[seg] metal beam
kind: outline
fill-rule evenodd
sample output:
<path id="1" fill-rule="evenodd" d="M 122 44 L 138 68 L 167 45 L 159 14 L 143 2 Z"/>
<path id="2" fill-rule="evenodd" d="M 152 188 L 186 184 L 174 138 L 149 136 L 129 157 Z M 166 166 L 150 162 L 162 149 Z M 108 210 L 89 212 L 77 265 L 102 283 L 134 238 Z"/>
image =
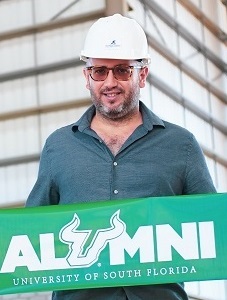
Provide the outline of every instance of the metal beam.
<path id="1" fill-rule="evenodd" d="M 112 15 L 118 13 L 124 15 L 126 15 L 128 11 L 128 5 L 126 0 L 106 0 L 106 14 L 107 16 Z"/>
<path id="2" fill-rule="evenodd" d="M 149 75 L 148 78 L 148 82 L 162 92 L 181 105 L 185 108 L 193 113 L 201 119 L 208 123 L 212 126 L 217 129 L 225 135 L 227 135 L 227 126 L 224 126 L 222 123 L 215 120 L 211 117 L 209 116 L 197 107 L 184 97 L 183 97 L 175 91 L 168 86 L 162 81 L 153 75 Z M 227 167 L 227 160 L 213 151 L 201 145 L 203 151 L 206 156 L 214 160 L 219 163 L 225 167 Z"/>
<path id="3" fill-rule="evenodd" d="M 93 20 L 95 20 L 101 17 L 105 16 L 105 11 L 103 8 L 102 10 L 98 10 L 94 12 L 83 14 L 82 14 L 75 16 L 58 19 L 55 19 L 55 20 L 29 26 L 24 27 L 17 29 L 6 31 L 2 33 L 0 33 L 0 41 L 2 41 L 20 37 L 28 35 L 34 35 L 38 33 L 39 33 L 56 29 L 74 25 L 79 24 Z"/>
<path id="4" fill-rule="evenodd" d="M 9 158 L 5 159 L 1 159 L 0 162 L 0 168 L 2 167 L 6 167 L 14 165 L 23 164 L 27 163 L 38 162 L 40 158 L 40 154 L 30 154 L 32 155 L 28 155 L 17 157 Z"/>
<path id="5" fill-rule="evenodd" d="M 227 104 L 227 94 L 216 88 L 215 86 L 205 79 L 200 75 L 193 69 L 177 56 L 157 40 L 147 34 L 147 37 L 149 45 L 173 64 L 175 65 L 186 74 L 202 86 L 206 88 L 207 89 L 224 103 Z"/>
<path id="6" fill-rule="evenodd" d="M 208 59 L 218 68 L 222 71 L 222 72 L 227 74 L 227 65 L 225 62 L 206 47 L 197 39 L 185 28 L 181 25 L 175 20 L 163 9 L 155 2 L 157 1 L 147 0 L 141 0 L 141 3 L 145 6 L 146 10 L 147 8 L 156 15 L 171 28 L 173 29 L 183 38 L 199 52 L 201 53 Z"/>
<path id="7" fill-rule="evenodd" d="M 187 0 L 178 0 L 179 3 L 184 7 L 196 18 L 216 37 L 221 41 L 219 42 L 224 42 L 227 46 L 227 36 L 226 32 L 225 32 L 213 22 L 200 10 L 199 10 L 197 6 L 192 3 L 191 1 Z"/>
<path id="8" fill-rule="evenodd" d="M 0 113 L 0 121 L 4 121 L 12 119 L 21 118 L 31 116 L 43 114 L 57 111 L 61 111 L 68 110 L 74 108 L 78 108 L 87 106 L 91 105 L 91 100 L 87 98 L 83 98 L 85 99 L 77 99 L 69 101 L 64 101 L 60 103 L 49 104 L 47 105 L 42 105 L 30 108 L 17 110 L 3 113 Z"/>
<path id="9" fill-rule="evenodd" d="M 201 119 L 210 124 L 221 132 L 225 135 L 227 136 L 227 126 L 223 125 L 223 123 L 216 120 L 206 113 L 198 108 L 199 107 L 193 104 L 193 103 L 183 96 L 174 90 L 168 85 L 164 82 L 154 75 L 149 74 L 148 78 L 148 82 L 152 85 L 154 86 L 176 102 L 180 104 L 187 109 L 197 116 Z"/>
<path id="10" fill-rule="evenodd" d="M 39 75 L 40 74 L 44 74 L 49 72 L 53 72 L 59 70 L 76 67 L 82 66 L 84 64 L 78 57 L 76 58 L 70 59 L 54 63 L 48 64 L 41 66 L 37 66 L 29 68 L 11 72 L 0 75 L 0 82 L 2 82 L 22 78 Z"/>

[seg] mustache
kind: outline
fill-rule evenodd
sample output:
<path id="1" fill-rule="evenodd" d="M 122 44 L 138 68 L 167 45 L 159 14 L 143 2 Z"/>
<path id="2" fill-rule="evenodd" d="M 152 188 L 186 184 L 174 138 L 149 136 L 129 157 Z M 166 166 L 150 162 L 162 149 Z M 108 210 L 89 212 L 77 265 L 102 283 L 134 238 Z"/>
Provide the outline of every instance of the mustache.
<path id="1" fill-rule="evenodd" d="M 100 93 L 106 93 L 110 92 L 117 93 L 124 93 L 125 92 L 124 89 L 119 87 L 120 88 L 113 87 L 115 88 L 109 88 L 107 87 L 102 89 L 101 88 Z"/>

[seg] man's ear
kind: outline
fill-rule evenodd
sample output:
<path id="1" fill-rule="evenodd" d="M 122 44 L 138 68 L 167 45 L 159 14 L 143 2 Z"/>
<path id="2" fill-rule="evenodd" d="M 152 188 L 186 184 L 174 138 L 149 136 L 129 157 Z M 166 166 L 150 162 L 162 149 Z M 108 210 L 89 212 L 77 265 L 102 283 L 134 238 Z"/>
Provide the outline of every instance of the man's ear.
<path id="1" fill-rule="evenodd" d="M 90 86 L 89 75 L 86 69 L 83 69 L 83 73 L 86 81 L 86 87 L 89 91 L 90 90 Z"/>
<path id="2" fill-rule="evenodd" d="M 139 84 L 140 88 L 146 87 L 145 86 L 146 82 L 146 78 L 147 78 L 149 72 L 149 68 L 147 66 L 143 68 L 142 68 L 139 73 Z"/>

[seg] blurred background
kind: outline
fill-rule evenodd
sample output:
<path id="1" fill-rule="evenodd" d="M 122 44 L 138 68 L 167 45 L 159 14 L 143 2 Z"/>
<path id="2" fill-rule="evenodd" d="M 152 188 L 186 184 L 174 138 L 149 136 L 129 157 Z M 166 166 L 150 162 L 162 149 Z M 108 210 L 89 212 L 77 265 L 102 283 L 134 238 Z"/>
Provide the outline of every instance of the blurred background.
<path id="1" fill-rule="evenodd" d="M 151 58 L 150 72 L 147 82 L 146 88 L 142 89 L 141 98 L 145 104 L 163 119 L 177 124 L 190 130 L 196 137 L 204 152 L 208 166 L 218 192 L 227 192 L 227 0 L 75 0 L 0 0 L 0 208 L 23 206 L 30 191 L 37 177 L 40 153 L 48 135 L 57 128 L 76 121 L 91 103 L 82 73 L 83 63 L 78 59 L 86 33 L 93 22 L 97 19 L 117 12 L 137 20 L 145 30 L 148 39 Z M 193 300 L 227 300 L 227 283 L 222 281 L 186 283 L 187 292 Z M 0 296 L 0 299 L 24 299 L 45 300 L 50 299 L 50 293 L 38 293 Z"/>

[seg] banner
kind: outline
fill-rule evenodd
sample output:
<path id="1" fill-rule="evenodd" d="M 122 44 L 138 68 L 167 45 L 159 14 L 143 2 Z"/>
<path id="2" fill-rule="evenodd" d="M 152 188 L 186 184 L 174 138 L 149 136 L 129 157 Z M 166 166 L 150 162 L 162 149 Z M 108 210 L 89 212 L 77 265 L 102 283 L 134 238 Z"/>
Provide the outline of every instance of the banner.
<path id="1" fill-rule="evenodd" d="M 134 285 L 140 285 L 222 279 L 227 279 L 227 236 L 226 232 L 227 224 L 227 194 L 211 194 L 205 195 L 159 197 L 90 203 L 29 208 L 5 209 L 0 210 L 0 225 L 1 231 L 0 240 L 0 294 L 74 289 Z"/>

